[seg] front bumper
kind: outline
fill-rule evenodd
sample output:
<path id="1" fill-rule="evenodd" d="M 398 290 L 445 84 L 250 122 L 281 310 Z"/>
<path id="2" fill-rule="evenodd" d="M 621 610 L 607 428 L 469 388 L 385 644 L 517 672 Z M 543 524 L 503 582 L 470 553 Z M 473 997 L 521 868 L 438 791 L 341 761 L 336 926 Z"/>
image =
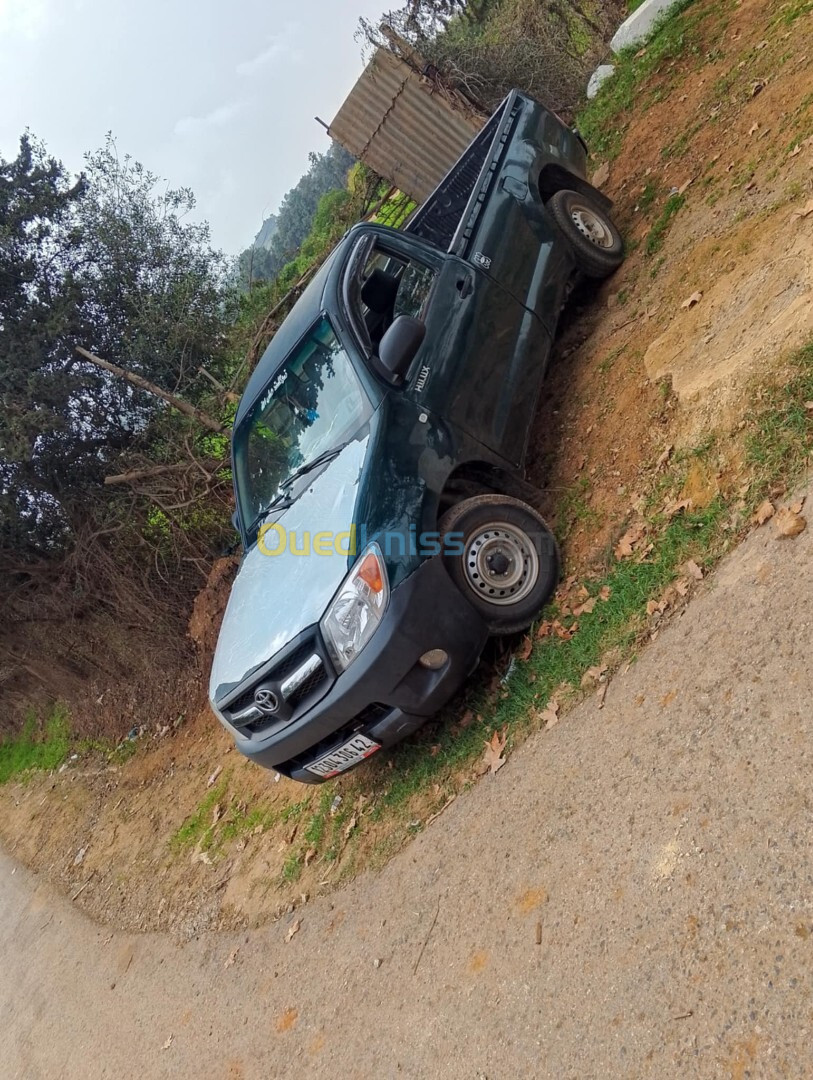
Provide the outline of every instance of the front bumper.
<path id="1" fill-rule="evenodd" d="M 337 677 L 328 693 L 305 715 L 265 739 L 237 740 L 237 749 L 259 765 L 275 769 L 301 782 L 320 783 L 320 778 L 305 767 L 345 743 L 354 733 L 361 732 L 385 747 L 394 744 L 418 728 L 444 705 L 475 667 L 488 635 L 485 624 L 452 582 L 440 558 L 432 558 L 392 591 L 388 610 L 374 636 L 350 667 Z M 419 657 L 429 649 L 444 649 L 449 657 L 442 669 L 433 672 L 418 664 Z"/>

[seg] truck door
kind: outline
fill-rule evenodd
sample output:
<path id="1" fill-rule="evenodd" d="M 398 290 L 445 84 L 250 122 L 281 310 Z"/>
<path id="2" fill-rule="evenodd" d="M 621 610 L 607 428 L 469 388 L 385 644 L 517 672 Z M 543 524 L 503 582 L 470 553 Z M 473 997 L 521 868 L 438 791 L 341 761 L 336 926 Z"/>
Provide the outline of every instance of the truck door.
<path id="1" fill-rule="evenodd" d="M 365 253 L 359 293 L 366 334 L 372 351 L 394 317 L 405 313 L 424 320 L 428 331 L 402 392 L 421 406 L 446 419 L 513 464 L 521 465 L 551 347 L 551 337 L 538 316 L 520 303 L 483 269 L 406 234 L 376 232 Z"/>

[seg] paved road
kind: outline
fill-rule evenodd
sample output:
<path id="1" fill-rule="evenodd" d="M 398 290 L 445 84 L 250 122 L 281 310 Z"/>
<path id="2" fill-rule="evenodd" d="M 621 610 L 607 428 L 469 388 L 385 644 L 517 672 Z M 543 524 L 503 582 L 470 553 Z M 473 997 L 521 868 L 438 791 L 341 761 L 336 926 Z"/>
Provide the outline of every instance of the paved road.
<path id="1" fill-rule="evenodd" d="M 515 754 L 504 769 L 458 801 L 384 871 L 305 907 L 300 931 L 287 943 L 284 923 L 239 936 L 211 935 L 181 947 L 160 936 L 108 936 L 10 861 L 0 857 L 0 1074 L 4 1077 L 440 1077 L 447 1078 L 766 1077 L 813 1076 L 813 818 L 811 807 L 813 529 L 792 541 L 777 542 L 766 525 L 726 562 L 688 609 L 609 690 L 603 712 L 591 700 Z"/>

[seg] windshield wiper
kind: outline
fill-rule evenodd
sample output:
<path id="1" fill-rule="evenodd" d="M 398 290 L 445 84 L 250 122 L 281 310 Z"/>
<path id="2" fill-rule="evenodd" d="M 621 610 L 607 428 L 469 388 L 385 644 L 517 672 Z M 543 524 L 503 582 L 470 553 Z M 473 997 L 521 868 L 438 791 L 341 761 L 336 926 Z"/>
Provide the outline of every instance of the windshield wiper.
<path id="1" fill-rule="evenodd" d="M 310 461 L 301 466 L 279 484 L 280 491 L 270 503 L 254 518 L 250 527 L 247 531 L 248 535 L 252 535 L 271 512 L 287 509 L 296 501 L 296 497 L 292 496 L 289 491 L 290 487 L 300 478 L 321 465 L 333 459 L 352 441 L 348 440 L 343 443 L 323 452 Z"/>
<path id="2" fill-rule="evenodd" d="M 300 478 L 313 470 L 319 466 L 333 459 L 348 445 L 351 440 L 348 440 L 336 446 L 323 452 L 297 469 L 279 485 L 285 492 Z"/>

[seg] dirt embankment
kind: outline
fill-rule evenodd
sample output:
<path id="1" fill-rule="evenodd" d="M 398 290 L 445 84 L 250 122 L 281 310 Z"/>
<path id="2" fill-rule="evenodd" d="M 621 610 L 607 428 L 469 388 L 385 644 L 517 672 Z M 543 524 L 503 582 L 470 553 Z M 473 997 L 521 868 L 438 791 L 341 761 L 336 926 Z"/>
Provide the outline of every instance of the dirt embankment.
<path id="1" fill-rule="evenodd" d="M 762 385 L 781 376 L 782 361 L 791 349 L 813 338 L 813 213 L 805 212 L 813 195 L 813 99 L 810 75 L 813 15 L 785 21 L 793 5 L 744 0 L 740 4 L 704 2 L 689 9 L 698 17 L 684 53 L 665 64 L 638 89 L 637 103 L 606 183 L 631 253 L 622 269 L 598 291 L 582 291 L 567 316 L 531 444 L 530 476 L 547 492 L 548 514 L 561 537 L 570 573 L 586 575 L 605 563 L 635 504 L 656 486 L 662 455 L 703 444 L 709 448 L 688 470 L 684 495 L 699 507 L 742 487 L 744 463 L 742 426 Z M 127 761 L 82 760 L 59 775 L 7 786 L 0 793 L 0 833 L 14 854 L 65 886 L 93 916 L 125 927 L 170 929 L 186 935 L 207 928 L 244 925 L 274 916 L 398 849 L 433 812 L 441 792 L 418 793 L 408 804 L 408 818 L 386 813 L 398 754 L 337 782 L 342 808 L 332 816 L 323 795 L 262 772 L 241 759 L 206 711 L 164 735 L 153 732 Z M 222 565 L 193 617 L 193 633 L 205 654 L 213 645 L 217 614 L 228 588 L 228 566 Z M 433 753 L 433 726 L 417 736 L 427 755 Z M 476 778 L 463 772 L 458 786 Z"/>

